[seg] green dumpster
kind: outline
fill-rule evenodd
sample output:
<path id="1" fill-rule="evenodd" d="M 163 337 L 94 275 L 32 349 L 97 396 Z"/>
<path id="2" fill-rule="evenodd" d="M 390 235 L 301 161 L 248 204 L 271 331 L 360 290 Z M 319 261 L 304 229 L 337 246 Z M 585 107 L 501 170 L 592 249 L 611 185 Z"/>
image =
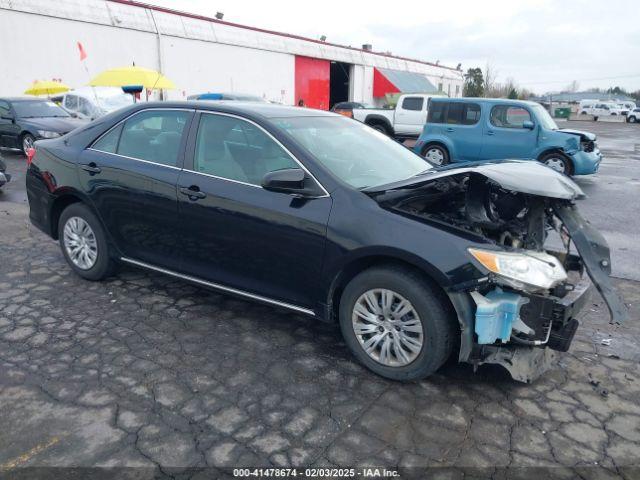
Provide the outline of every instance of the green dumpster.
<path id="1" fill-rule="evenodd" d="M 565 107 L 558 107 L 560 108 L 555 108 L 554 113 L 554 117 L 558 118 L 562 118 L 569 119 L 569 118 L 571 114 L 571 108 Z"/>

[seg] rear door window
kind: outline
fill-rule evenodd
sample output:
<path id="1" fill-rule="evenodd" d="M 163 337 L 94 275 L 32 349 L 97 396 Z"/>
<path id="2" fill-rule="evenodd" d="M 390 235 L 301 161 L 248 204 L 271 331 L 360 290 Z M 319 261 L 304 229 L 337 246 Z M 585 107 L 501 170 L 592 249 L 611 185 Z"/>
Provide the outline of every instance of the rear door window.
<path id="1" fill-rule="evenodd" d="M 118 147 L 117 154 L 169 166 L 176 166 L 183 131 L 190 113 L 186 111 L 173 110 L 161 111 L 156 110 L 143 112 L 128 119 L 124 125 Z"/>
<path id="2" fill-rule="evenodd" d="M 465 104 L 461 102 L 450 102 L 447 114 L 447 119 L 446 124 L 463 124 L 463 116 L 465 108 Z"/>
<path id="3" fill-rule="evenodd" d="M 480 116 L 481 110 L 480 105 L 472 103 L 465 104 L 465 109 L 463 117 L 463 124 L 467 125 L 471 125 L 476 124 L 480 120 Z"/>
<path id="4" fill-rule="evenodd" d="M 177 166 L 181 142 L 184 129 L 191 112 L 182 110 L 148 110 L 134 115 L 99 139 L 90 147 L 93 149 L 168 166 Z"/>
<path id="5" fill-rule="evenodd" d="M 420 97 L 404 97 L 402 104 L 402 109 L 407 110 L 417 111 L 421 111 L 423 107 L 424 102 L 424 98 Z"/>

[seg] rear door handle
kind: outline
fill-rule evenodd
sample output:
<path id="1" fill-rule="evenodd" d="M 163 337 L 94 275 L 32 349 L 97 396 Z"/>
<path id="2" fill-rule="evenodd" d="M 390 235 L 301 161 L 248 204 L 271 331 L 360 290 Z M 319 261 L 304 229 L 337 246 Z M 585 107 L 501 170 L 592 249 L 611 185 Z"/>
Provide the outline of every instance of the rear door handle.
<path id="1" fill-rule="evenodd" d="M 449 127 L 445 129 L 447 130 L 445 131 L 449 132 L 453 132 L 455 130 L 451 127 Z"/>
<path id="2" fill-rule="evenodd" d="M 495 132 L 493 131 L 487 131 L 487 135 L 494 135 Z"/>
<path id="3" fill-rule="evenodd" d="M 181 194 L 188 196 L 190 200 L 195 201 L 199 199 L 202 199 L 206 197 L 205 193 L 200 191 L 199 186 L 193 185 L 188 188 L 182 187 L 179 190 Z"/>
<path id="4" fill-rule="evenodd" d="M 94 162 L 91 162 L 91 163 L 84 165 L 81 166 L 82 169 L 88 172 L 92 175 L 101 173 L 101 168 L 97 166 Z"/>

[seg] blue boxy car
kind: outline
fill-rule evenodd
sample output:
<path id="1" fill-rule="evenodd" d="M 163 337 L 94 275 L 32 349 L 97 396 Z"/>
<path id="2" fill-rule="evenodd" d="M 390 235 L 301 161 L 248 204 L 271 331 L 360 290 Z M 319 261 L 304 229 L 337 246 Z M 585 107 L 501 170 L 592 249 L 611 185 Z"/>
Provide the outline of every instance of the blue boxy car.
<path id="1" fill-rule="evenodd" d="M 564 129 L 560 129 L 545 109 L 539 104 L 534 102 L 500 99 L 468 98 L 432 98 L 429 105 L 427 122 L 413 150 L 432 163 L 440 165 L 451 163 L 503 159 L 530 159 L 542 162 L 554 169 L 568 175 L 582 175 L 595 173 L 598 169 L 602 156 L 595 143 L 596 137 L 593 133 Z"/>

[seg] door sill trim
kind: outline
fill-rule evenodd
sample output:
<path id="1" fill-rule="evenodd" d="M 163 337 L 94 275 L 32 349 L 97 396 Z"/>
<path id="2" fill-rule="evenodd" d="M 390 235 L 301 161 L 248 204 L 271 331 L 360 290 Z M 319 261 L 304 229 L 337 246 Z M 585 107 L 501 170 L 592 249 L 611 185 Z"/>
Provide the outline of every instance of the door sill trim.
<path id="1" fill-rule="evenodd" d="M 313 310 L 275 300 L 234 288 L 218 284 L 188 275 L 183 274 L 170 270 L 126 257 L 121 257 L 120 260 L 133 265 L 162 273 L 178 278 L 194 283 L 218 290 L 234 294 L 284 308 L 292 310 L 312 316 L 316 316 Z"/>

